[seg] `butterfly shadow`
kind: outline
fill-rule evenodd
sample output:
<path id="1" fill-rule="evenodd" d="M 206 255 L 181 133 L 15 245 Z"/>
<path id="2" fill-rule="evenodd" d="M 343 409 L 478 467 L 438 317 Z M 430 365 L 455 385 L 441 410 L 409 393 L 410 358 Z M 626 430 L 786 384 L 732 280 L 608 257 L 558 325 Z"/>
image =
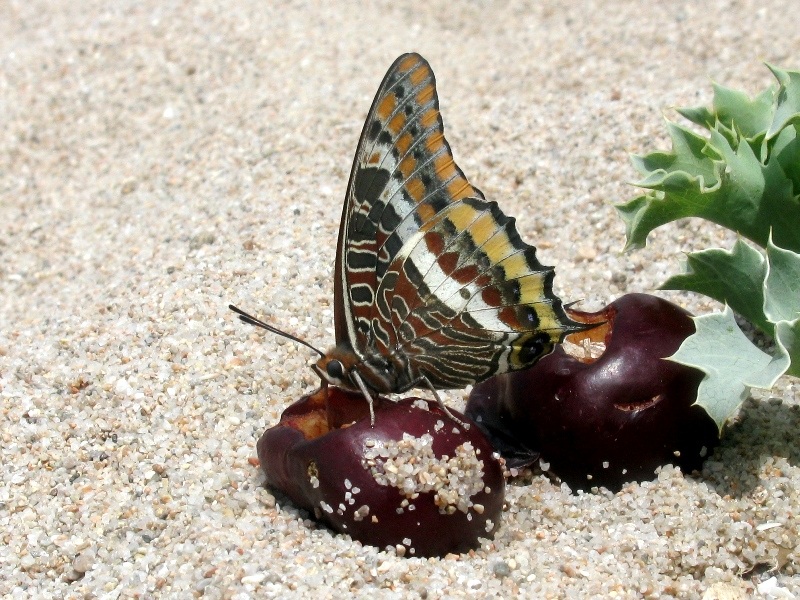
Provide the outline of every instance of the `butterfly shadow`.
<path id="1" fill-rule="evenodd" d="M 765 482 L 776 475 L 784 461 L 795 467 L 800 466 L 800 440 L 797 434 L 800 429 L 800 405 L 791 405 L 770 400 L 756 400 L 750 397 L 742 407 L 735 423 L 727 427 L 720 444 L 705 464 L 699 477 L 720 495 L 740 498 L 748 496 L 759 488 L 767 487 Z"/>

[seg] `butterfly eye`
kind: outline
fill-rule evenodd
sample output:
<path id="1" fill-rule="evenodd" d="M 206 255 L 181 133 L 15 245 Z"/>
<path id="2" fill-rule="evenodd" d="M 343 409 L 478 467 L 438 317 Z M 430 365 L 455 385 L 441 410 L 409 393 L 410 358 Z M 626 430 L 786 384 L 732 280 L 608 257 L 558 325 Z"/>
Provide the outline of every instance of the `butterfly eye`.
<path id="1" fill-rule="evenodd" d="M 333 359 L 328 362 L 326 366 L 326 372 L 331 378 L 340 380 L 344 379 L 344 368 L 342 364 L 339 360 Z"/>

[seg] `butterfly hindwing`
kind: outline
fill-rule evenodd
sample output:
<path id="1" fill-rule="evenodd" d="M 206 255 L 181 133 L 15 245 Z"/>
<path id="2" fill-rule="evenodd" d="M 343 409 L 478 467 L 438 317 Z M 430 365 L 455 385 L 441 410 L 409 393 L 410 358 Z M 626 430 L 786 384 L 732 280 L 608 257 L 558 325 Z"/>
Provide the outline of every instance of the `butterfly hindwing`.
<path id="1" fill-rule="evenodd" d="M 387 349 L 395 348 L 405 354 L 420 376 L 424 374 L 437 388 L 462 387 L 495 374 L 527 367 L 551 350 L 569 328 L 568 321 L 558 300 L 552 292 L 553 269 L 541 265 L 536 258 L 535 249 L 521 241 L 511 218 L 505 216 L 494 202 L 469 198 L 453 203 L 422 227 L 415 240 L 409 242 L 390 267 L 378 292 L 380 317 L 373 319 L 372 329 L 386 331 Z"/>

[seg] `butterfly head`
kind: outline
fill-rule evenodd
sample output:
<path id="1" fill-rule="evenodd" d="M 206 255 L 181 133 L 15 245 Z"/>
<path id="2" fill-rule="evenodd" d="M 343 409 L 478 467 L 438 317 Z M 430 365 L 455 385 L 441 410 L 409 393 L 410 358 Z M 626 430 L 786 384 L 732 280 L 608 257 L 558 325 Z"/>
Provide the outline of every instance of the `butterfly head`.
<path id="1" fill-rule="evenodd" d="M 358 358 L 353 352 L 346 349 L 335 347 L 330 350 L 321 357 L 312 367 L 322 380 L 332 385 L 353 389 L 358 389 L 351 375 L 358 362 Z"/>

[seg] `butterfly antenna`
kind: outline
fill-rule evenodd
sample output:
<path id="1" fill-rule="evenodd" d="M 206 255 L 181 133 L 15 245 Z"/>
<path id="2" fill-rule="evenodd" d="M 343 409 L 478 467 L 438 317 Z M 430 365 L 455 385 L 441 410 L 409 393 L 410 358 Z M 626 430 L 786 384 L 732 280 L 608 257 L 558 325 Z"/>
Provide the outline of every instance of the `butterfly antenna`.
<path id="1" fill-rule="evenodd" d="M 278 329 L 245 312 L 234 305 L 230 304 L 229 309 L 236 313 L 241 321 L 247 324 L 262 328 L 270 332 L 289 339 L 305 346 L 324 357 L 324 353 L 307 342 L 286 332 Z"/>

